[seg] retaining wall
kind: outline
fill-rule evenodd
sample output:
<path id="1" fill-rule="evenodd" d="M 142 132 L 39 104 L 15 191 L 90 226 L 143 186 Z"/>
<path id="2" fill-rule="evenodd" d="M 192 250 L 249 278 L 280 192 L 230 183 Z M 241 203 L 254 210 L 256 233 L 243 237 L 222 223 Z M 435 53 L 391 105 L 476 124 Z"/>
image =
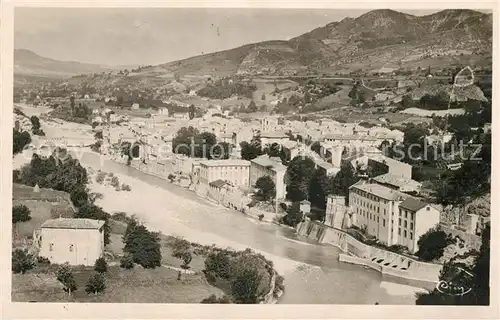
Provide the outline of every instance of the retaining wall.
<path id="1" fill-rule="evenodd" d="M 299 225 L 297 229 L 298 234 L 320 242 L 330 244 L 340 249 L 345 253 L 339 255 L 339 261 L 358 264 L 366 266 L 376 270 L 382 273 L 408 279 L 430 282 L 439 282 L 439 275 L 442 265 L 422 262 L 403 255 L 364 244 L 342 230 L 336 229 L 314 221 L 307 220 Z"/>

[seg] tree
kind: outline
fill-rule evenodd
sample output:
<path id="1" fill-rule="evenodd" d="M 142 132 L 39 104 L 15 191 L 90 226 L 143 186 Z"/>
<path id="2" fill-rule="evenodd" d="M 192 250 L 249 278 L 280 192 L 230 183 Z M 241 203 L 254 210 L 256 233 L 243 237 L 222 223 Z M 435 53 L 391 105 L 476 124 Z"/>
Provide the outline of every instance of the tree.
<path id="1" fill-rule="evenodd" d="M 15 129 L 13 129 L 13 153 L 14 155 L 19 153 L 23 151 L 26 145 L 27 145 L 31 142 L 31 138 L 30 134 L 26 131 L 21 132 Z"/>
<path id="2" fill-rule="evenodd" d="M 190 268 L 190 264 L 192 260 L 192 254 L 188 251 L 187 251 L 183 254 L 182 258 L 183 262 L 181 266 L 181 268 L 182 268 L 186 270 Z"/>
<path id="3" fill-rule="evenodd" d="M 210 253 L 205 260 L 204 265 L 205 263 L 205 268 L 203 271 L 206 276 L 208 280 L 212 282 L 216 280 L 216 278 L 227 279 L 230 277 L 231 263 L 227 254 L 223 251 L 219 251 L 215 253 L 214 252 Z"/>
<path id="4" fill-rule="evenodd" d="M 30 119 L 32 126 L 33 133 L 34 132 L 36 132 L 40 130 L 40 122 L 38 117 L 36 116 L 32 116 Z"/>
<path id="5" fill-rule="evenodd" d="M 446 247 L 450 244 L 452 240 L 450 236 L 443 231 L 438 227 L 436 227 L 429 230 L 420 237 L 417 243 L 419 249 L 416 255 L 421 259 L 425 261 L 432 261 L 440 258 L 443 254 Z"/>
<path id="6" fill-rule="evenodd" d="M 106 273 L 108 268 L 108 265 L 104 257 L 99 257 L 101 258 L 96 259 L 94 266 L 94 270 L 100 273 Z"/>
<path id="7" fill-rule="evenodd" d="M 31 213 L 28 207 L 24 205 L 17 205 L 12 207 L 12 223 L 15 224 L 19 222 L 25 222 L 31 220 Z"/>
<path id="8" fill-rule="evenodd" d="M 78 210 L 75 214 L 75 218 L 84 218 L 105 221 L 104 227 L 104 241 L 105 245 L 110 244 L 110 228 L 109 221 L 110 215 L 104 211 L 101 207 L 90 203 L 87 203 L 78 208 Z"/>
<path id="9" fill-rule="evenodd" d="M 189 107 L 189 119 L 191 120 L 195 118 L 196 114 L 196 108 L 193 103 Z"/>
<path id="10" fill-rule="evenodd" d="M 255 102 L 255 101 L 252 100 L 247 107 L 247 109 L 251 112 L 257 112 L 258 110 L 258 108 Z"/>
<path id="11" fill-rule="evenodd" d="M 440 275 L 440 280 L 449 283 L 448 288 L 455 286 L 465 288 L 461 290 L 462 295 L 454 295 L 435 289 L 427 293 L 421 293 L 417 294 L 416 305 L 490 305 L 490 289 L 489 285 L 490 275 L 490 227 L 488 224 L 482 232 L 482 243 L 479 252 L 470 271 L 466 266 L 457 263 L 449 262 L 444 265 Z M 468 288 L 472 289 L 464 294 Z"/>
<path id="12" fill-rule="evenodd" d="M 63 284 L 65 293 L 66 292 L 68 292 L 68 296 L 71 296 L 71 293 L 77 290 L 77 285 L 74 278 L 72 271 L 68 263 L 65 264 L 60 266 L 58 270 L 57 271 L 57 280 Z"/>
<path id="13" fill-rule="evenodd" d="M 303 219 L 303 215 L 301 211 L 300 210 L 300 203 L 298 202 L 294 202 L 286 209 L 286 214 L 283 218 L 283 223 L 287 225 L 295 228 L 302 220 Z"/>
<path id="14" fill-rule="evenodd" d="M 280 155 L 280 145 L 276 143 L 274 143 L 265 148 L 265 153 L 270 157 L 279 157 Z"/>
<path id="15" fill-rule="evenodd" d="M 158 235 L 147 230 L 146 226 L 140 225 L 135 221 L 133 222 L 129 222 L 127 229 L 124 236 L 124 240 L 125 244 L 124 251 L 130 253 L 133 257 L 134 262 L 139 264 L 145 268 L 153 268 L 161 266 L 161 253 Z"/>
<path id="16" fill-rule="evenodd" d="M 15 273 L 20 273 L 24 274 L 27 271 L 31 269 L 35 266 L 35 259 L 33 255 L 29 253 L 27 249 L 15 249 L 12 254 L 12 271 Z"/>
<path id="17" fill-rule="evenodd" d="M 316 169 L 310 182 L 308 199 L 310 200 L 312 205 L 318 208 L 322 209 L 326 209 L 326 197 L 329 192 L 329 182 L 328 178 L 324 169 L 319 168 Z"/>
<path id="18" fill-rule="evenodd" d="M 235 302 L 239 304 L 254 304 L 258 303 L 259 292 L 259 288 L 262 277 L 256 269 L 244 269 L 235 279 L 231 284 L 231 292 Z"/>
<path id="19" fill-rule="evenodd" d="M 263 201 L 267 201 L 272 198 L 276 197 L 276 191 L 275 184 L 271 177 L 267 175 L 261 177 L 256 181 L 255 188 L 257 188 L 258 189 L 257 194 Z"/>
<path id="20" fill-rule="evenodd" d="M 261 97 L 261 100 L 265 101 L 266 100 L 266 96 L 264 92 Z"/>
<path id="21" fill-rule="evenodd" d="M 356 183 L 359 179 L 356 174 L 350 163 L 346 163 L 341 165 L 341 170 L 330 180 L 329 187 L 329 191 L 333 194 L 346 197 L 346 206 L 349 202 L 349 187 Z"/>
<path id="22" fill-rule="evenodd" d="M 294 202 L 298 202 L 308 198 L 310 182 L 312 178 L 315 171 L 315 162 L 310 158 L 308 157 L 296 156 L 290 163 L 287 169 L 285 177 L 287 196 L 287 198 Z"/>
<path id="23" fill-rule="evenodd" d="M 132 269 L 134 266 L 133 256 L 131 254 L 127 253 L 120 259 L 120 267 L 127 269 Z"/>
<path id="24" fill-rule="evenodd" d="M 89 196 L 87 190 L 82 186 L 78 186 L 72 190 L 70 194 L 70 198 L 73 204 L 78 208 L 88 203 L 89 201 Z"/>
<path id="25" fill-rule="evenodd" d="M 230 304 L 231 302 L 230 298 L 228 296 L 224 295 L 223 297 L 219 298 L 218 299 L 214 293 L 207 298 L 203 299 L 200 303 L 205 304 Z"/>
<path id="26" fill-rule="evenodd" d="M 104 292 L 104 291 L 106 287 L 105 280 L 105 276 L 101 273 L 94 273 L 89 279 L 86 285 L 85 289 L 86 293 L 91 294 L 92 293 L 96 295 L 99 293 Z"/>
<path id="27" fill-rule="evenodd" d="M 255 140 L 250 143 L 244 141 L 240 144 L 241 150 L 241 155 L 242 159 L 250 161 L 251 160 L 256 158 L 262 154 L 262 150 L 260 144 L 260 138 L 259 140 Z"/>

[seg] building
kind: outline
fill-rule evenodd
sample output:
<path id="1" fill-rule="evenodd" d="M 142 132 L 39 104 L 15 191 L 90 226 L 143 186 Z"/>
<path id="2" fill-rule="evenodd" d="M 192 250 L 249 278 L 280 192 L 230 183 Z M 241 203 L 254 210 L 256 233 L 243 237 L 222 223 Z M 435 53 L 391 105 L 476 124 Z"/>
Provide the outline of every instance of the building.
<path id="1" fill-rule="evenodd" d="M 286 141 L 290 140 L 290 137 L 286 134 L 282 132 L 262 132 L 260 135 L 261 142 L 263 146 L 270 145 L 276 143 L 279 145 L 281 145 Z"/>
<path id="2" fill-rule="evenodd" d="M 132 110 L 136 110 L 139 109 L 140 106 L 139 103 L 133 103 L 131 107 Z"/>
<path id="3" fill-rule="evenodd" d="M 248 187 L 249 183 L 249 176 L 250 162 L 245 160 L 231 159 L 225 160 L 208 160 L 200 162 L 200 170 L 199 175 L 200 183 L 208 184 L 213 181 L 220 180 L 226 181 L 238 187 Z"/>
<path id="4" fill-rule="evenodd" d="M 380 154 L 372 153 L 368 154 L 360 156 L 355 156 L 351 159 L 352 158 L 345 159 L 350 162 L 353 168 L 362 170 L 367 172 L 371 174 L 371 176 L 377 176 L 388 173 L 394 176 L 403 178 L 411 180 L 412 174 L 412 166 L 408 164 L 399 161 L 385 156 Z"/>
<path id="5" fill-rule="evenodd" d="M 177 112 L 173 113 L 172 117 L 177 120 L 189 120 L 189 112 Z"/>
<path id="6" fill-rule="evenodd" d="M 397 245 L 401 245 L 405 246 L 413 253 L 418 251 L 417 243 L 420 236 L 438 224 L 440 212 L 429 204 L 425 202 L 393 189 L 374 183 L 366 183 L 360 182 L 351 186 L 349 190 L 349 211 L 351 215 L 351 223 L 361 229 L 365 229 L 367 233 L 388 246 Z"/>
<path id="7" fill-rule="evenodd" d="M 440 215 L 440 211 L 428 203 L 412 197 L 408 197 L 399 205 L 398 230 L 398 244 L 408 247 L 410 252 L 414 253 L 418 251 L 418 245 L 417 243 L 421 236 L 429 230 L 439 224 Z"/>
<path id="8" fill-rule="evenodd" d="M 344 218 L 347 212 L 347 208 L 345 202 L 345 196 L 337 196 L 330 193 L 327 197 L 327 202 L 325 214 L 325 224 L 332 227 L 340 229 L 344 226 Z"/>
<path id="9" fill-rule="evenodd" d="M 261 132 L 270 132 L 278 130 L 279 126 L 279 117 L 275 116 L 271 116 L 269 117 L 263 118 L 261 121 Z"/>
<path id="10" fill-rule="evenodd" d="M 280 159 L 271 158 L 267 155 L 263 155 L 251 160 L 250 171 L 250 185 L 254 186 L 259 178 L 265 176 L 270 176 L 275 184 L 276 192 L 276 199 L 284 199 L 286 194 L 286 189 L 284 179 L 287 167 L 282 164 Z"/>
<path id="11" fill-rule="evenodd" d="M 388 173 L 371 178 L 377 183 L 399 191 L 407 193 L 419 193 L 423 185 L 419 182 L 411 179 L 393 175 Z"/>
<path id="12" fill-rule="evenodd" d="M 42 224 L 39 230 L 35 230 L 33 239 L 39 249 L 39 256 L 48 258 L 51 263 L 58 264 L 68 263 L 71 265 L 76 265 L 93 266 L 97 259 L 103 256 L 104 248 L 104 232 L 103 228 L 105 221 L 89 219 L 60 218 L 48 220 Z"/>

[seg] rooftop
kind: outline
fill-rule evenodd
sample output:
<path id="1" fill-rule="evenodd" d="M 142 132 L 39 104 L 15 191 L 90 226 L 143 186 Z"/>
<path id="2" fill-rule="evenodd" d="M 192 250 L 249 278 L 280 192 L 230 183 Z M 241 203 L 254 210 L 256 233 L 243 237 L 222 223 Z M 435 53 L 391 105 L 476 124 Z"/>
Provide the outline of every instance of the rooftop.
<path id="1" fill-rule="evenodd" d="M 401 208 L 402 208 L 415 212 L 423 208 L 428 205 L 428 203 L 412 197 L 408 197 L 398 206 Z"/>
<path id="2" fill-rule="evenodd" d="M 350 187 L 350 189 L 353 188 L 363 191 L 381 198 L 392 201 L 402 199 L 408 197 L 408 195 L 402 193 L 384 186 L 374 183 L 358 183 L 360 184 L 355 184 Z"/>
<path id="3" fill-rule="evenodd" d="M 251 163 L 256 164 L 260 166 L 269 168 L 274 171 L 282 171 L 287 169 L 288 168 L 281 163 L 271 158 L 267 155 L 262 155 L 250 161 Z"/>
<path id="4" fill-rule="evenodd" d="M 45 221 L 41 226 L 41 228 L 47 228 L 68 229 L 100 229 L 105 223 L 105 221 L 99 220 L 88 219 L 66 218 L 59 218 L 57 219 L 53 219 Z"/>
<path id="5" fill-rule="evenodd" d="M 213 181 L 208 184 L 211 186 L 213 186 L 219 188 L 227 184 L 229 184 L 225 181 L 220 179 Z"/>
<path id="6" fill-rule="evenodd" d="M 283 132 L 278 132 L 274 131 L 272 132 L 262 132 L 260 135 L 260 137 L 265 138 L 288 138 L 288 135 Z"/>
<path id="7" fill-rule="evenodd" d="M 339 140 L 350 140 L 369 141 L 374 141 L 378 140 L 377 138 L 369 136 L 355 135 L 351 135 L 333 134 L 329 134 L 324 136 L 324 139 Z"/>
<path id="8" fill-rule="evenodd" d="M 236 159 L 228 159 L 226 160 L 207 160 L 200 162 L 200 165 L 207 166 L 207 167 L 226 166 L 250 166 L 250 162 L 246 160 Z"/>
<path id="9" fill-rule="evenodd" d="M 388 173 L 373 178 L 376 182 L 384 184 L 389 184 L 397 187 L 401 187 L 407 185 L 412 185 L 416 186 L 421 185 L 419 182 L 414 180 L 398 176 L 396 176 Z"/>

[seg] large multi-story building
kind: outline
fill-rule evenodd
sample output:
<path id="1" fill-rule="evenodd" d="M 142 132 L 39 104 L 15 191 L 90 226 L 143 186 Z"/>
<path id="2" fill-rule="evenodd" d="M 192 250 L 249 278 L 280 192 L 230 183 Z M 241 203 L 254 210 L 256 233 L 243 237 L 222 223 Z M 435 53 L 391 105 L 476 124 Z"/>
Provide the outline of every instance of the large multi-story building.
<path id="1" fill-rule="evenodd" d="M 287 167 L 282 164 L 280 159 L 271 158 L 267 155 L 263 155 L 251 160 L 250 173 L 250 185 L 254 187 L 258 179 L 264 176 L 268 175 L 272 179 L 275 184 L 276 192 L 276 198 L 281 199 L 285 198 L 286 192 L 285 184 L 284 179 Z"/>
<path id="2" fill-rule="evenodd" d="M 199 176 L 199 180 L 201 183 L 208 184 L 213 181 L 220 180 L 229 182 L 235 186 L 242 187 L 248 187 L 249 183 L 249 178 L 250 162 L 245 160 L 233 159 L 229 159 L 225 160 L 208 160 L 200 162 Z"/>
<path id="3" fill-rule="evenodd" d="M 417 243 L 420 236 L 439 223 L 439 210 L 427 203 L 396 190 L 374 183 L 368 183 L 360 182 L 350 186 L 349 197 L 349 210 L 352 215 L 351 223 L 360 228 L 365 229 L 368 234 L 375 237 L 381 242 L 389 246 L 396 244 L 406 246 L 412 252 L 418 251 L 418 247 Z"/>

